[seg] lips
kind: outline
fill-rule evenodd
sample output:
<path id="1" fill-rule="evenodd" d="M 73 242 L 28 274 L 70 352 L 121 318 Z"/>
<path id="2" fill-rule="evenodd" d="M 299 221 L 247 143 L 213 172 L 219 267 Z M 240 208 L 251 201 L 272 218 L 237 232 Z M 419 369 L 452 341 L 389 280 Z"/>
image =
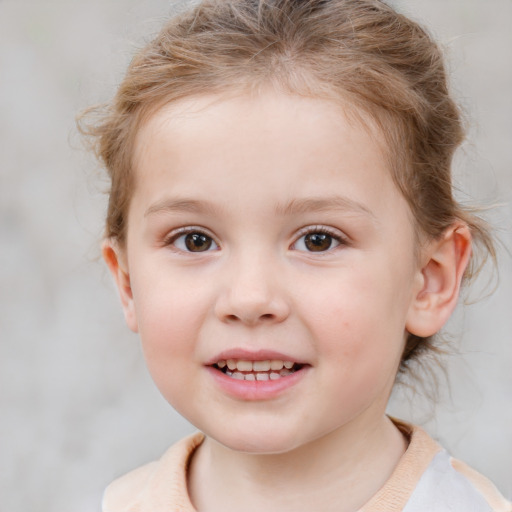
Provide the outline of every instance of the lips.
<path id="1" fill-rule="evenodd" d="M 229 377 L 229 381 L 251 381 L 263 384 L 266 380 L 269 385 L 271 381 L 277 384 L 278 381 L 288 380 L 291 376 L 311 365 L 301 359 L 297 359 L 291 355 L 272 350 L 260 350 L 256 351 L 240 348 L 226 350 L 209 360 L 206 365 L 218 375 L 224 378 Z"/>
<path id="2" fill-rule="evenodd" d="M 304 359 L 300 359 L 295 356 L 272 350 L 249 350 L 241 348 L 226 350 L 218 354 L 205 363 L 206 368 L 216 384 L 222 392 L 233 398 L 244 402 L 274 400 L 298 386 L 310 372 L 312 366 Z"/>

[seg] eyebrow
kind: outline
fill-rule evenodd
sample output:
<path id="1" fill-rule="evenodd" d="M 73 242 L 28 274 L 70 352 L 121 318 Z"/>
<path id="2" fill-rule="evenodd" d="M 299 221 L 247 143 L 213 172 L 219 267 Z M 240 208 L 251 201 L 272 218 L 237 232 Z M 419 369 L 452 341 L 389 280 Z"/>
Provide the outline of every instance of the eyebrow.
<path id="1" fill-rule="evenodd" d="M 192 199 L 166 198 L 153 204 L 145 211 L 144 216 L 146 217 L 152 214 L 163 212 L 186 212 L 210 215 L 217 215 L 219 212 L 219 208 L 211 202 L 202 200 L 200 201 Z"/>
<path id="2" fill-rule="evenodd" d="M 337 196 L 329 197 L 316 197 L 300 199 L 293 199 L 285 204 L 277 205 L 275 209 L 275 215 L 288 216 L 313 212 L 339 211 L 350 212 L 364 215 L 376 220 L 376 215 L 364 205 L 354 200 L 345 197 Z M 209 215 L 212 216 L 218 215 L 221 209 L 216 205 L 206 200 L 199 200 L 184 198 L 166 198 L 151 205 L 145 212 L 144 217 L 157 213 L 164 212 L 185 212 Z"/>
<path id="3" fill-rule="evenodd" d="M 311 212 L 321 212 L 335 210 L 355 213 L 364 215 L 376 220 L 374 213 L 363 204 L 349 198 L 340 196 L 330 196 L 328 197 L 316 197 L 301 199 L 293 199 L 285 205 L 278 205 L 276 208 L 276 214 L 283 215 L 288 215 L 301 214 Z"/>

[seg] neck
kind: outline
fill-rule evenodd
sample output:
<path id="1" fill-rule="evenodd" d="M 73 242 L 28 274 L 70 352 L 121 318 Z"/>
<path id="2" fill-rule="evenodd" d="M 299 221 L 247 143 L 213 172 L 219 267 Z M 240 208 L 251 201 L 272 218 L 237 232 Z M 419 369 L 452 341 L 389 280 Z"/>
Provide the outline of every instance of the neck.
<path id="1" fill-rule="evenodd" d="M 251 454 L 234 451 L 207 437 L 194 456 L 189 471 L 189 488 L 192 500 L 197 510 L 208 512 L 229 512 L 242 509 L 246 512 L 266 510 L 293 510 L 297 512 L 315 510 L 345 512 L 357 510 L 377 492 L 391 475 L 406 447 L 404 437 L 386 416 L 362 430 L 359 422 L 352 423 L 292 451 L 280 454 Z"/>

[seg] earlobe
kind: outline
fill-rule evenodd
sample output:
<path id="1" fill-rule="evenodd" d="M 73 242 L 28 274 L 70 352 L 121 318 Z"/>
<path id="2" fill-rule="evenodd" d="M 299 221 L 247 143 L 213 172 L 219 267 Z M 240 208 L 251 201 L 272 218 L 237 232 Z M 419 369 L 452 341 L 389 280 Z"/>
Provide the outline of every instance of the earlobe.
<path id="1" fill-rule="evenodd" d="M 423 252 L 424 256 L 423 264 L 417 272 L 421 272 L 418 281 L 421 285 L 413 298 L 408 314 L 406 329 L 412 334 L 422 337 L 428 337 L 438 332 L 445 324 L 457 305 L 462 279 L 471 255 L 471 235 L 468 227 L 461 223 L 456 223 L 445 231 L 441 237 L 430 242 Z"/>
<path id="2" fill-rule="evenodd" d="M 102 255 L 113 277 L 119 293 L 126 322 L 128 326 L 133 332 L 137 332 L 138 328 L 130 279 L 129 273 L 123 252 L 116 241 L 108 239 L 103 242 L 102 249 Z"/>

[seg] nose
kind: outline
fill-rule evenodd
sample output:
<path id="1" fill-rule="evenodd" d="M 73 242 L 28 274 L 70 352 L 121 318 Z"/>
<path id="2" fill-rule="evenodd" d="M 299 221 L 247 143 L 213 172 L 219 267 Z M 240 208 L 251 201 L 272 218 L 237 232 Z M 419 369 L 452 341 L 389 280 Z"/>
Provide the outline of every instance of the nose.
<path id="1" fill-rule="evenodd" d="M 279 323 L 283 321 L 289 316 L 290 310 L 284 287 L 280 283 L 278 270 L 270 266 L 268 262 L 261 259 L 251 258 L 234 265 L 232 264 L 225 270 L 226 274 L 222 290 L 219 294 L 215 306 L 215 314 L 221 321 L 231 323 L 237 322 L 250 326 L 265 324 Z"/>

